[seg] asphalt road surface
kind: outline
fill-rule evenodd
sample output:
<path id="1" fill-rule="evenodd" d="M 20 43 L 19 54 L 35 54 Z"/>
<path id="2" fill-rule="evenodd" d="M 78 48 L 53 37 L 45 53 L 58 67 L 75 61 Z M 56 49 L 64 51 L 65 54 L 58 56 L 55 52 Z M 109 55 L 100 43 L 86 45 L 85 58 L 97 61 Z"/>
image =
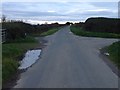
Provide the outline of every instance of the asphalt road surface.
<path id="1" fill-rule="evenodd" d="M 13 87 L 16 88 L 117 88 L 118 86 L 118 78 L 116 74 L 112 72 L 112 71 L 102 59 L 100 56 L 100 54 L 99 49 L 103 47 L 111 44 L 116 41 L 118 40 L 114 39 L 95 38 L 89 37 L 82 37 L 74 35 L 70 32 L 70 28 L 71 27 L 67 26 L 63 28 L 56 33 L 52 35 L 45 37 L 45 40 L 48 40 L 47 46 L 43 49 L 41 56 L 41 57 L 36 64 L 35 64 L 26 71 L 27 72 L 22 73 L 20 78 L 17 82 L 17 85 Z"/>

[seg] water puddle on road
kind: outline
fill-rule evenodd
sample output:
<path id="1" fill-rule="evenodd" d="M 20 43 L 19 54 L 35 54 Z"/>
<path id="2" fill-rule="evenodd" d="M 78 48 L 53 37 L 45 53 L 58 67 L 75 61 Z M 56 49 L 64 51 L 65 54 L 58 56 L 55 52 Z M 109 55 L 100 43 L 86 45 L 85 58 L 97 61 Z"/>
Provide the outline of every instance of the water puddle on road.
<path id="1" fill-rule="evenodd" d="M 19 69 L 26 69 L 31 66 L 38 60 L 41 53 L 41 50 L 39 49 L 35 50 L 28 50 L 25 55 L 25 56 L 22 60 L 21 62 L 20 60 L 20 64 Z"/>

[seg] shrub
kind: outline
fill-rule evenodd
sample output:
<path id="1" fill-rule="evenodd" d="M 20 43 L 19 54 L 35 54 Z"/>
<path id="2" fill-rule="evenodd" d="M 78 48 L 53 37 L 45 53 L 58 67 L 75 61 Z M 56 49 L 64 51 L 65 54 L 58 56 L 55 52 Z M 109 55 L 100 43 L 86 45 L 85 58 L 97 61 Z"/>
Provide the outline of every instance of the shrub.
<path id="1" fill-rule="evenodd" d="M 112 33 L 120 33 L 119 28 L 120 30 L 120 19 L 114 18 L 102 18 L 98 17 L 100 18 L 88 18 L 85 22 L 84 29 L 88 31 L 102 32 L 104 32 L 109 33 L 107 32 Z"/>

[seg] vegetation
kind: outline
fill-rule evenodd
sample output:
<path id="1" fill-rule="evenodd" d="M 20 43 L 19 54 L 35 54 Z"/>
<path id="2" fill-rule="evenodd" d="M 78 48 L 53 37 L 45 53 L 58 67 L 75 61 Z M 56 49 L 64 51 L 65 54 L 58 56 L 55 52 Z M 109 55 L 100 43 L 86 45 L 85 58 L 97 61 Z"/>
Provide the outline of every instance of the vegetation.
<path id="1" fill-rule="evenodd" d="M 83 27 L 75 26 L 71 26 L 70 28 L 73 33 L 77 35 L 82 36 L 92 37 L 96 37 L 109 38 L 120 38 L 120 34 L 110 33 L 103 33 L 97 32 L 87 31 L 82 28 Z"/>
<path id="2" fill-rule="evenodd" d="M 86 31 L 98 32 L 111 33 L 119 33 L 120 34 L 119 30 L 120 26 L 119 23 L 120 25 L 120 19 L 114 18 L 102 18 L 98 17 L 100 18 L 89 18 L 85 21 L 84 28 Z"/>
<path id="3" fill-rule="evenodd" d="M 111 60 L 117 65 L 120 70 L 120 41 L 119 41 L 117 42 L 116 42 L 111 45 L 107 47 L 107 50 L 110 55 L 109 57 L 110 59 Z"/>
<path id="4" fill-rule="evenodd" d="M 18 39 L 23 39 L 28 35 L 33 35 L 34 36 L 42 34 L 41 33 L 49 31 L 51 29 L 59 27 L 65 25 L 63 24 L 54 23 L 52 24 L 46 24 L 38 25 L 40 24 L 36 25 L 32 25 L 27 23 L 25 23 L 21 21 L 12 21 L 8 22 L 2 22 L 1 25 L 2 23 L 2 28 L 5 29 L 6 29 L 6 36 L 7 42 L 12 41 Z"/>
<path id="5" fill-rule="evenodd" d="M 0 44 L 0 52 L 1 50 L 0 55 L 0 73 L 1 71 L 0 76 L 0 87 L 2 87 L 2 44 Z"/>
<path id="6" fill-rule="evenodd" d="M 26 51 L 26 50 L 30 49 L 38 45 L 36 41 L 35 43 L 35 40 L 33 40 L 32 36 L 30 41 L 30 38 L 26 38 L 24 42 L 23 41 L 22 39 L 20 42 L 20 39 L 17 43 L 17 41 L 14 43 L 4 43 L 2 46 L 2 69 L 3 73 L 2 71 L 3 79 L 2 77 L 3 81 L 4 82 L 10 78 L 17 70 L 19 65 L 19 61 L 18 63 L 20 56 L 22 56 Z"/>
<path id="7" fill-rule="evenodd" d="M 84 22 L 77 23 L 71 26 L 71 31 L 75 34 L 80 36 L 95 37 L 110 38 L 120 38 L 120 34 L 119 29 L 120 27 L 119 23 L 120 25 L 120 19 L 114 18 L 103 18 L 99 17 L 101 18 L 89 18 Z M 109 56 L 110 60 L 112 60 L 118 67 L 119 69 L 120 67 L 120 51 L 119 53 L 120 49 L 120 41 L 118 42 L 116 42 L 109 46 L 104 49 L 107 50 L 110 55 Z"/>
<path id="8" fill-rule="evenodd" d="M 60 24 L 56 23 L 52 24 L 33 25 L 26 23 L 25 23 L 21 21 L 16 21 L 10 20 L 12 21 L 6 21 L 4 17 L 2 20 L 4 22 L 0 23 L 1 25 L 2 23 L 2 28 L 5 29 L 6 29 L 6 42 L 2 44 L 2 72 L 3 70 L 2 75 L 3 76 L 2 80 L 4 84 L 11 76 L 16 73 L 19 65 L 19 60 L 24 53 L 29 49 L 36 47 L 38 44 L 38 42 L 31 36 L 42 35 L 48 35 L 52 34 L 58 30 L 58 27 L 62 26 L 65 24 Z"/>
<path id="9" fill-rule="evenodd" d="M 95 18 L 89 18 L 84 22 L 75 23 L 74 26 L 82 27 L 85 31 L 93 32 L 108 33 L 115 33 L 120 34 L 119 27 L 120 29 L 120 19 L 118 18 L 107 18 L 101 17 L 97 17 Z"/>
<path id="10" fill-rule="evenodd" d="M 46 32 L 44 32 L 39 35 L 44 36 L 50 35 L 58 31 L 60 29 L 58 28 L 53 28 L 55 29 L 51 29 Z"/>
<path id="11" fill-rule="evenodd" d="M 10 40 L 5 43 L 28 43 L 35 42 L 37 41 L 33 38 L 35 37 L 33 37 L 29 35 L 29 36 L 24 37 L 26 38 L 19 38 L 18 40 L 18 38 L 14 40 Z"/>

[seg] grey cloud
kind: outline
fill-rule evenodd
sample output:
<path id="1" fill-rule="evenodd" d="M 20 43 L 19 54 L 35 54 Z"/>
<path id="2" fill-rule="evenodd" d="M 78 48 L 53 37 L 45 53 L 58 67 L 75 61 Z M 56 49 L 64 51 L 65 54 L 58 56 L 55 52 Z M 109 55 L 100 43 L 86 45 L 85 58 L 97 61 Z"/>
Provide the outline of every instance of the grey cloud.
<path id="1" fill-rule="evenodd" d="M 27 11 L 3 11 L 3 14 L 9 14 L 17 16 L 15 17 L 20 16 L 26 16 L 24 17 L 28 16 L 26 17 L 37 16 L 35 17 L 40 16 L 64 16 L 66 15 L 62 15 L 55 12 L 41 12 Z"/>
<path id="2" fill-rule="evenodd" d="M 118 3 L 114 2 L 90 2 L 90 4 L 96 6 L 96 7 L 100 7 L 104 8 L 102 7 L 107 8 L 115 8 L 113 9 L 118 8 Z"/>
<path id="3" fill-rule="evenodd" d="M 93 6 L 96 8 L 94 9 L 97 10 L 98 8 L 107 9 L 111 10 L 112 11 L 89 11 L 86 10 L 82 12 L 80 11 L 75 11 L 74 13 L 70 13 L 66 14 L 68 13 L 64 13 L 73 9 L 74 12 L 74 8 L 77 9 L 78 7 L 78 10 L 82 8 L 78 6 L 83 4 L 81 3 L 53 3 L 55 2 L 51 3 L 32 3 L 28 2 L 30 3 L 4 3 L 3 6 L 3 14 L 4 14 L 9 17 L 14 19 L 18 18 L 23 19 L 33 19 L 40 20 L 57 21 L 77 21 L 84 20 L 89 17 L 95 16 L 99 16 L 102 17 L 100 16 L 111 17 L 117 17 L 118 14 L 117 13 L 113 13 L 112 10 L 114 10 L 116 9 L 116 6 L 114 6 L 118 3 L 110 2 L 86 2 Z M 48 12 L 46 11 L 52 10 L 54 11 L 55 8 L 56 12 Z M 88 8 L 89 9 L 93 10 L 94 8 Z M 87 9 L 87 5 L 86 7 L 85 5 L 86 9 Z"/>

